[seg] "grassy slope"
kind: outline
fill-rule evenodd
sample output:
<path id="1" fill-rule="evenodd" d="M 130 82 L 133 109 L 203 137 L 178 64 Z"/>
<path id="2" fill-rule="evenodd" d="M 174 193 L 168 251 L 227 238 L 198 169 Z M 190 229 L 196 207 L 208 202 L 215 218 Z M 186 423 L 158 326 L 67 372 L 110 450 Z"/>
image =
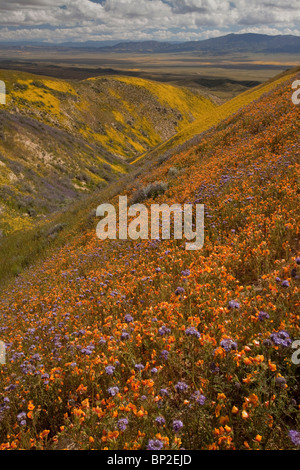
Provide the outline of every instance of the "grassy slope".
<path id="1" fill-rule="evenodd" d="M 7 106 L 1 106 L 0 113 L 0 197 L 1 203 L 0 228 L 4 233 L 31 226 L 36 219 L 64 206 L 74 199 L 121 176 L 129 171 L 128 161 L 166 139 L 215 106 L 211 101 L 187 90 L 140 79 L 108 77 L 81 81 L 68 81 L 9 71 L 1 71 L 1 79 L 5 81 L 7 88 Z"/>
<path id="2" fill-rule="evenodd" d="M 289 70 L 252 89 L 242 93 L 213 110 L 202 116 L 201 119 L 195 121 L 180 132 L 158 146 L 154 149 L 144 153 L 131 163 L 134 164 L 143 159 L 147 159 L 152 160 L 158 157 L 163 158 L 164 155 L 168 156 L 175 153 L 182 146 L 188 146 L 190 141 L 196 138 L 200 134 L 213 126 L 215 126 L 224 119 L 237 112 L 242 108 L 255 100 L 260 98 L 261 95 L 275 88 L 276 86 L 295 74 L 300 68 Z"/>
<path id="3" fill-rule="evenodd" d="M 277 346 L 270 338 L 271 333 L 285 330 L 292 339 L 299 339 L 299 268 L 295 262 L 299 249 L 299 109 L 291 103 L 291 78 L 287 81 L 209 131 L 195 147 L 174 157 L 145 176 L 139 184 L 160 180 L 168 182 L 169 190 L 155 202 L 204 202 L 206 211 L 204 249 L 197 252 L 186 252 L 181 241 L 141 242 L 98 241 L 93 228 L 65 241 L 66 245 L 15 282 L 1 297 L 0 337 L 8 344 L 7 364 L 1 368 L 1 448 L 145 449 L 151 439 L 157 439 L 165 449 L 290 449 L 294 447 L 287 434 L 290 429 L 300 430 L 299 408 L 300 404 L 299 368 L 291 362 L 292 350 L 288 345 Z M 129 419 L 125 432 L 117 427 L 119 418 Z M 182 420 L 183 428 L 176 434 L 173 429 L 173 420 Z M 236 348 L 226 351 L 224 339 L 233 341 Z M 166 423 L 160 427 L 155 421 L 156 416 L 164 416 Z M 23 411 L 27 413 L 21 426 L 17 416 Z M 258 317 L 260 310 L 269 314 L 262 322 Z M 239 308 L 229 309 L 230 300 L 238 302 Z M 116 367 L 111 376 L 104 368 L 109 365 Z M 175 384 L 186 383 L 187 391 L 181 391 Z M 112 397 L 110 387 L 118 387 L 118 392 Z M 126 313 L 134 318 L 129 324 L 125 320 Z M 180 296 L 175 294 L 177 287 L 184 288 Z M 136 364 L 144 364 L 140 372 Z"/>

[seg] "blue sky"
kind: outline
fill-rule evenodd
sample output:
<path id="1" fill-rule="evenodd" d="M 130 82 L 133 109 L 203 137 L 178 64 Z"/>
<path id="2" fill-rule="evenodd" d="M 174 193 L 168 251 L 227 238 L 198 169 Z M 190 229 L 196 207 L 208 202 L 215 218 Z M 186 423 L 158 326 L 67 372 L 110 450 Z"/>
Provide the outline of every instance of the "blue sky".
<path id="1" fill-rule="evenodd" d="M 53 42 L 98 40 L 136 40 L 183 41 L 204 39 L 234 32 L 239 33 L 249 32 L 271 34 L 291 34 L 300 35 L 300 0 L 238 0 L 232 1 L 220 0 L 33 0 L 0 0 L 0 41 L 38 41 Z"/>

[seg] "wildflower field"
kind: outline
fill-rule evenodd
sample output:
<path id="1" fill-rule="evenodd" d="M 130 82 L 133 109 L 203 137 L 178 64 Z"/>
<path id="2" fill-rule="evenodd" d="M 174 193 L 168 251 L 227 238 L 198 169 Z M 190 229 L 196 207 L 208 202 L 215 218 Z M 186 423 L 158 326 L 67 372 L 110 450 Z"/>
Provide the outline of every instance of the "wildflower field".
<path id="1" fill-rule="evenodd" d="M 14 280 L 1 295 L 0 339 L 7 344 L 6 364 L 0 366 L 0 449 L 148 449 L 263 450 L 296 449 L 300 444 L 300 366 L 293 359 L 293 342 L 300 339 L 300 313 L 299 304 L 300 268 L 299 215 L 300 199 L 299 144 L 300 130 L 299 107 L 291 102 L 291 83 L 298 77 L 293 76 L 207 131 L 196 146 L 171 158 L 138 179 L 141 188 L 157 181 L 167 183 L 167 190 L 155 198 L 156 203 L 200 203 L 205 205 L 205 246 L 199 251 L 186 251 L 182 240 L 99 241 L 96 236 L 95 226 L 65 240 L 65 245 Z M 122 193 L 132 196 L 133 187 Z M 143 204 L 150 205 L 154 199 L 146 199 Z"/>

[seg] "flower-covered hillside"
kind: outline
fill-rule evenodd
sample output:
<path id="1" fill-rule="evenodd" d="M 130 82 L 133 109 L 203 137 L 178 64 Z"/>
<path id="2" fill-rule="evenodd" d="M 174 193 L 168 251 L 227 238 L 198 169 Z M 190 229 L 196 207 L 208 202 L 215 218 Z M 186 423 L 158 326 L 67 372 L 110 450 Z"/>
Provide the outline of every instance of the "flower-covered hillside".
<path id="1" fill-rule="evenodd" d="M 299 206 L 299 108 L 291 103 L 291 79 L 207 132 L 197 146 L 169 160 L 139 180 L 140 189 L 157 180 L 166 183 L 169 189 L 155 198 L 155 202 L 178 203 L 203 203 L 205 207 L 205 240 L 203 249 L 194 252 L 185 250 L 184 241 L 100 241 L 96 236 L 95 229 L 79 234 L 49 259 L 17 279 L 1 297 L 0 338 L 7 343 L 7 363 L 1 366 L 0 399 L 1 449 L 294 449 L 299 445 L 300 431 L 299 409 L 300 405 L 299 367 L 292 343 L 300 338 L 299 287 L 300 283 Z M 149 206 L 153 198 L 142 202 Z"/>

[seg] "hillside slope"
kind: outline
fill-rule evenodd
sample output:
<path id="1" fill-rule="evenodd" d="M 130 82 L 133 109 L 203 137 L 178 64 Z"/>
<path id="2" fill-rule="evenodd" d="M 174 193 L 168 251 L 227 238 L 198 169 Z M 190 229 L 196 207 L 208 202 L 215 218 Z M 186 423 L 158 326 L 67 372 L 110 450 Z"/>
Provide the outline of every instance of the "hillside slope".
<path id="1" fill-rule="evenodd" d="M 294 449 L 300 426 L 299 408 L 300 404 L 299 368 L 292 360 L 292 341 L 300 338 L 299 315 L 299 266 L 300 262 L 299 201 L 299 108 L 291 103 L 291 83 L 295 75 L 207 132 L 196 146 L 172 158 L 139 179 L 141 188 L 151 182 L 162 181 L 168 184 L 168 190 L 154 202 L 205 203 L 205 242 L 202 251 L 186 252 L 183 241 L 98 241 L 94 229 L 84 231 L 65 241 L 65 246 L 19 278 L 1 297 L 0 338 L 7 343 L 7 363 L 1 367 L 0 397 L 1 417 L 0 448 L 71 449 Z M 132 189 L 128 188 L 123 194 L 133 196 Z M 148 199 L 143 201 L 148 207 L 154 200 Z"/>
<path id="2" fill-rule="evenodd" d="M 184 129 L 153 149 L 148 151 L 141 155 L 131 163 L 135 165 L 138 161 L 145 160 L 153 161 L 158 158 L 162 161 L 167 159 L 172 155 L 198 142 L 202 137 L 202 133 L 215 126 L 223 120 L 237 112 L 245 106 L 261 97 L 265 93 L 274 89 L 281 83 L 285 81 L 289 78 L 300 72 L 300 67 L 288 70 L 264 83 L 257 86 L 240 94 L 234 98 L 222 104 L 212 111 L 209 111 Z"/>
<path id="3" fill-rule="evenodd" d="M 1 79 L 5 81 L 8 93 L 6 106 L 0 106 L 0 230 L 4 233 L 30 226 L 37 217 L 45 215 L 64 206 L 74 199 L 114 180 L 130 170 L 128 163 L 131 159 L 162 142 L 215 106 L 210 100 L 185 89 L 134 78 L 109 77 L 79 81 L 67 81 L 17 72 L 1 71 Z"/>

